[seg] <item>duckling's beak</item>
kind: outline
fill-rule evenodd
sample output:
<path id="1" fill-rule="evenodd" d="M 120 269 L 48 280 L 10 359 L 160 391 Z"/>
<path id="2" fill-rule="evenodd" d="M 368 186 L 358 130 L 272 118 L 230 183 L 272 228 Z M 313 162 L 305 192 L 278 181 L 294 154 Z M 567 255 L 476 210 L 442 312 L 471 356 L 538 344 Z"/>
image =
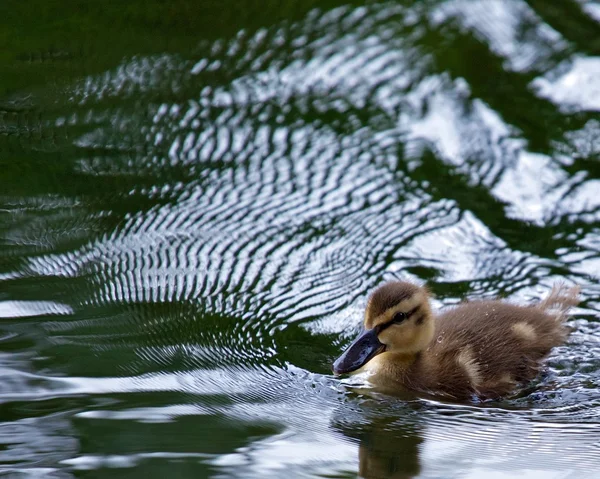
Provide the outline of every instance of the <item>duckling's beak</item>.
<path id="1" fill-rule="evenodd" d="M 383 351 L 384 345 L 378 340 L 377 333 L 377 328 L 371 329 L 364 329 L 348 348 L 333 364 L 333 372 L 337 375 L 351 372 L 357 370 L 369 361 L 374 356 Z"/>

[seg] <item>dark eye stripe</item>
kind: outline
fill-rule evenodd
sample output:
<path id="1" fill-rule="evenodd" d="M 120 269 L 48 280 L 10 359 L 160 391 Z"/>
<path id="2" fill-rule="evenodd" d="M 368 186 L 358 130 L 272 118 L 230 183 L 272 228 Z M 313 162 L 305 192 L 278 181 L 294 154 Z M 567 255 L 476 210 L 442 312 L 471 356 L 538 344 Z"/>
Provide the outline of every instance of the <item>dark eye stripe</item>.
<path id="1" fill-rule="evenodd" d="M 406 313 L 405 321 L 411 318 L 414 314 L 418 312 L 421 306 L 422 305 L 417 305 L 416 307 Z M 382 324 L 378 326 L 380 331 L 392 325 L 393 324 L 399 324 L 394 322 L 393 318 L 395 317 L 393 316 L 391 321 L 388 322 L 384 324 Z M 420 317 L 417 321 L 419 321 Z"/>
<path id="2" fill-rule="evenodd" d="M 417 305 L 416 307 L 411 310 L 407 313 L 407 319 L 414 315 L 420 309 L 421 305 Z"/>

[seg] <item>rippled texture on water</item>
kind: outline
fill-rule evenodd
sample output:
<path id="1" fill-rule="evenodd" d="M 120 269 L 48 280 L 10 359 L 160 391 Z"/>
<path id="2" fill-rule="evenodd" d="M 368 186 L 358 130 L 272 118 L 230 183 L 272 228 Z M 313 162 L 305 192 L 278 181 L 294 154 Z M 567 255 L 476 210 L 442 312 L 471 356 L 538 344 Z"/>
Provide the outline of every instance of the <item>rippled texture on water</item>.
<path id="1" fill-rule="evenodd" d="M 354 4 L 331 2 L 86 2 L 7 2 L 0 32 L 0 273 L 0 471 L 33 475 L 113 477 L 355 477 L 536 477 L 597 477 L 600 464 L 600 329 L 597 316 L 600 309 L 600 3 L 589 1 L 432 1 Z M 502 296 L 521 303 L 541 299 L 558 279 L 582 285 L 582 304 L 572 319 L 573 333 L 567 345 L 552 352 L 547 373 L 520 395 L 491 405 L 451 405 L 422 400 L 407 401 L 353 392 L 330 375 L 330 364 L 358 329 L 368 291 L 390 277 L 429 283 L 439 308 L 467 298 Z"/>

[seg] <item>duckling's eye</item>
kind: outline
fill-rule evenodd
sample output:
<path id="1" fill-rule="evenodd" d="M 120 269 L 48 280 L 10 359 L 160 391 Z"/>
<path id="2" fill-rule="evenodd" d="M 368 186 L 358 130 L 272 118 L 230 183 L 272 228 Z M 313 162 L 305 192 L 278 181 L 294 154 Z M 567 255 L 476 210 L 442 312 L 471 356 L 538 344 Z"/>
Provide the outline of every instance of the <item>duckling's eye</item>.
<path id="1" fill-rule="evenodd" d="M 406 320 L 407 318 L 407 314 L 403 312 L 396 312 L 392 318 L 392 322 L 395 323 L 400 323 Z"/>

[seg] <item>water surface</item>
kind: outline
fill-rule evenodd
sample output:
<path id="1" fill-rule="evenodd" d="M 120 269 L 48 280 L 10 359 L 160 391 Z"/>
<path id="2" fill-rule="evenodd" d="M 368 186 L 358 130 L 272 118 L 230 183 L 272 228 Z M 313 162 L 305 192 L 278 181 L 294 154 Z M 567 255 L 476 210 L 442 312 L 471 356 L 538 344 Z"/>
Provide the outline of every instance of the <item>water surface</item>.
<path id="1" fill-rule="evenodd" d="M 600 165 L 600 4 L 588 1 L 254 2 L 51 2 L 8 0 L 0 20 L 0 323 L 0 470 L 35 477 L 303 477 L 538 478 L 597 477 L 600 464 Z M 497 403 L 460 405 L 356 393 L 331 376 L 330 365 L 357 332 L 368 292 L 393 277 L 429 284 L 439 308 L 465 299 L 501 296 L 522 304 L 543 298 L 558 279 L 582 285 L 582 303 L 573 316 L 570 342 L 552 352 L 547 373 L 522 393 Z"/>

